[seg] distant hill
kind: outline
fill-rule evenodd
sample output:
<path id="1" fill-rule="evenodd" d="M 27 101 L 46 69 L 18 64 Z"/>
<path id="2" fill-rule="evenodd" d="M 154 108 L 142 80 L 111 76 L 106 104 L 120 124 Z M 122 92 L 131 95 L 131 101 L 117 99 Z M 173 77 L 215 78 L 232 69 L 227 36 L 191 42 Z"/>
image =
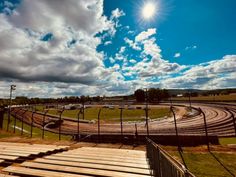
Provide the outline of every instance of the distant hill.
<path id="1" fill-rule="evenodd" d="M 196 93 L 200 94 L 209 93 L 213 94 L 216 93 L 214 94 L 227 93 L 236 93 L 236 88 L 225 88 L 227 89 L 222 89 L 208 90 L 192 89 L 167 89 L 169 93 L 169 94 L 174 95 L 182 94 L 190 92 L 192 93 Z"/>

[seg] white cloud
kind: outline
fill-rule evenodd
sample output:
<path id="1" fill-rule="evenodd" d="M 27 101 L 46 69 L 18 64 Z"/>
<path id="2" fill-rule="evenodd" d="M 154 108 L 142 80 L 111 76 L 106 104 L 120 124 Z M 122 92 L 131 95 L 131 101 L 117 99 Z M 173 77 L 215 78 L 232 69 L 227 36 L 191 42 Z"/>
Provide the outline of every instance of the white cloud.
<path id="1" fill-rule="evenodd" d="M 117 8 L 111 12 L 111 16 L 110 19 L 113 23 L 115 27 L 115 28 L 113 27 L 113 29 L 110 30 L 112 34 L 113 37 L 116 32 L 116 29 L 114 29 L 117 28 L 121 27 L 121 25 L 119 19 L 120 17 L 125 16 L 125 15 L 124 11 L 123 11 L 118 8 Z"/>
<path id="2" fill-rule="evenodd" d="M 118 18 L 124 16 L 125 16 L 125 15 L 124 11 L 123 11 L 118 8 L 114 9 L 116 10 L 113 10 L 111 14 L 112 14 L 111 17 L 112 18 Z"/>
<path id="3" fill-rule="evenodd" d="M 169 88 L 188 88 L 209 89 L 216 88 L 235 87 L 236 79 L 235 74 L 236 76 L 236 55 L 227 55 L 222 58 L 222 59 L 210 61 L 211 62 L 204 63 L 194 66 L 192 66 L 187 70 L 177 77 L 167 79 L 162 81 L 163 86 L 164 85 L 168 85 Z"/>
<path id="4" fill-rule="evenodd" d="M 108 45 L 112 42 L 104 37 L 108 35 L 114 36 L 117 29 L 120 25 L 118 19 L 126 14 L 120 9 L 114 9 L 110 18 L 103 15 L 103 0 L 70 0 L 66 1 L 60 0 L 42 0 L 38 1 L 24 0 L 17 8 L 8 15 L 0 14 L 0 84 L 1 97 L 9 95 L 9 85 L 16 82 L 17 88 L 15 94 L 33 97 L 37 96 L 42 97 L 59 97 L 63 95 L 96 95 L 127 94 L 132 93 L 135 89 L 148 86 L 179 87 L 188 87 L 189 85 L 199 87 L 206 88 L 210 83 L 217 87 L 235 86 L 235 59 L 235 55 L 229 55 L 220 60 L 216 60 L 196 66 L 185 66 L 170 62 L 162 57 L 160 47 L 156 41 L 156 28 L 151 28 L 138 34 L 134 39 L 124 38 L 125 43 L 130 46 L 121 46 L 115 56 L 106 56 L 113 65 L 112 67 L 106 68 L 104 62 L 104 52 L 97 52 L 97 46 L 105 40 L 104 45 Z M 53 37 L 50 41 L 41 41 L 42 37 L 48 33 L 52 33 Z M 131 48 L 142 54 L 139 57 L 130 55 L 128 51 Z M 179 76 L 171 78 L 171 74 L 179 72 Z M 133 79 L 127 82 L 125 76 Z M 98 37 L 98 33 L 103 33 L 103 37 Z M 198 46 L 192 46 L 193 50 Z M 5 5 L 10 8 L 11 4 Z M 158 82 L 154 80 L 158 77 Z M 183 67 L 187 70 L 182 71 Z"/>
<path id="5" fill-rule="evenodd" d="M 0 14 L 0 48 L 1 52 L 0 61 L 0 77 L 6 79 L 13 79 L 25 82 L 35 81 L 58 82 L 62 82 L 88 84 L 96 84 L 97 80 L 102 79 L 105 68 L 103 62 L 103 53 L 99 53 L 95 50 L 101 42 L 100 37 L 93 37 L 97 33 L 108 31 L 114 26 L 114 22 L 107 20 L 107 17 L 103 15 L 103 0 L 93 0 L 89 1 L 83 0 L 69 0 L 65 2 L 61 0 L 45 0 L 37 1 L 25 0 L 17 7 L 11 15 Z M 53 39 L 47 42 L 39 40 L 47 33 L 52 33 Z M 68 47 L 68 44 L 73 40 L 73 46 Z"/>
<path id="6" fill-rule="evenodd" d="M 185 47 L 185 50 L 190 50 L 197 49 L 197 46 L 195 45 L 191 46 L 189 46 Z"/>
<path id="7" fill-rule="evenodd" d="M 115 60 L 117 60 L 121 61 L 125 60 L 126 56 L 125 57 L 124 53 L 126 49 L 126 47 L 125 46 L 121 46 L 118 53 L 115 54 Z"/>
<path id="8" fill-rule="evenodd" d="M 115 63 L 115 59 L 113 57 L 109 57 L 110 64 L 111 63 Z"/>
<path id="9" fill-rule="evenodd" d="M 175 53 L 174 58 L 178 58 L 182 55 L 180 53 Z"/>
<path id="10" fill-rule="evenodd" d="M 156 29 L 155 28 L 151 28 L 146 31 L 144 31 L 139 34 L 135 37 L 135 42 L 141 42 L 147 39 L 151 36 L 155 34 L 156 34 Z"/>
<path id="11" fill-rule="evenodd" d="M 129 60 L 129 62 L 135 64 L 133 63 L 137 63 L 137 61 L 133 59 Z"/>
<path id="12" fill-rule="evenodd" d="M 142 32 L 135 37 L 135 40 L 134 45 L 136 45 L 139 47 L 143 47 L 143 52 L 142 50 L 141 56 L 142 60 L 138 62 L 133 66 L 127 66 L 123 65 L 122 70 L 130 75 L 137 75 L 139 79 L 149 79 L 152 77 L 162 77 L 163 75 L 167 75 L 169 74 L 178 72 L 184 68 L 186 66 L 181 66 L 176 63 L 171 63 L 168 61 L 163 59 L 161 54 L 161 50 L 159 46 L 157 45 L 156 40 L 156 38 L 152 35 L 156 34 L 156 29 L 149 29 L 147 30 Z M 125 39 L 126 43 L 130 43 L 129 39 Z"/>
<path id="13" fill-rule="evenodd" d="M 112 41 L 107 41 L 103 44 L 106 46 L 112 44 Z"/>
<path id="14" fill-rule="evenodd" d="M 137 46 L 139 45 L 137 44 L 131 40 L 126 37 L 125 36 L 124 40 L 129 46 L 135 50 L 141 50 L 141 47 Z"/>

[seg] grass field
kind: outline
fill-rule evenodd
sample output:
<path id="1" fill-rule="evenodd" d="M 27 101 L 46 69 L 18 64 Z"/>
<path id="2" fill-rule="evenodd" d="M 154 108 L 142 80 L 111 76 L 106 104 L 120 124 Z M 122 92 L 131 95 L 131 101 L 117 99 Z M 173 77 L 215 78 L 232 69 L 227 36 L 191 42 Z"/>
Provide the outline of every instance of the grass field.
<path id="1" fill-rule="evenodd" d="M 228 138 L 219 138 L 219 141 L 221 145 L 235 144 L 236 144 L 236 137 L 230 137 Z"/>
<path id="2" fill-rule="evenodd" d="M 191 100 L 194 101 L 236 101 L 236 94 L 232 94 L 230 95 L 223 95 L 209 96 L 205 96 L 191 97 Z M 172 100 L 188 101 L 189 99 L 189 97 L 173 97 Z"/>
<path id="3" fill-rule="evenodd" d="M 235 152 L 231 153 L 223 152 L 211 152 L 213 153 L 205 152 L 184 152 L 183 155 L 184 160 L 189 170 L 197 177 L 231 177 L 233 173 L 235 176 L 236 174 L 236 154 Z M 168 152 L 176 158 L 181 162 L 182 161 L 180 156 L 178 152 Z"/>
<path id="4" fill-rule="evenodd" d="M 141 109 L 137 109 L 133 110 L 124 109 L 123 112 L 123 120 L 126 121 L 131 121 L 144 120 L 145 116 L 145 111 Z M 113 109 L 103 108 L 101 112 L 100 117 L 101 120 L 112 121 L 119 121 L 120 115 L 120 109 L 117 108 Z M 153 109 L 150 109 L 148 112 L 150 120 L 151 119 L 162 118 L 160 117 L 170 116 L 170 112 L 169 108 L 157 108 Z M 96 120 L 98 116 L 99 108 L 87 108 L 85 109 L 85 113 L 84 115 L 86 120 Z M 65 110 L 61 116 L 73 118 L 77 118 L 78 110 Z M 47 113 L 57 115 L 57 110 L 51 110 Z M 43 111 L 43 107 L 42 106 L 40 107 L 35 108 L 40 111 Z M 82 118 L 82 113 L 80 116 L 81 120 Z"/>
<path id="5" fill-rule="evenodd" d="M 21 122 L 17 120 L 16 123 L 15 135 L 14 133 L 13 135 L 14 127 L 14 119 L 15 118 L 11 117 L 9 127 L 9 133 L 5 132 L 6 133 L 1 133 L 0 138 L 4 138 L 8 137 L 17 136 L 21 135 Z M 44 137 L 45 139 L 52 140 L 58 140 L 58 134 L 53 133 L 46 131 L 45 130 Z M 32 138 L 41 138 L 42 136 L 42 130 L 38 128 L 34 127 L 33 126 L 33 131 Z M 30 133 L 31 127 L 28 125 L 24 123 L 23 126 L 24 131 L 23 132 L 23 136 L 28 137 L 30 137 Z M 5 114 L 4 119 L 3 130 L 7 130 L 7 114 Z M 62 140 L 70 140 L 71 138 L 71 136 L 67 136 L 63 135 L 61 137 Z"/>

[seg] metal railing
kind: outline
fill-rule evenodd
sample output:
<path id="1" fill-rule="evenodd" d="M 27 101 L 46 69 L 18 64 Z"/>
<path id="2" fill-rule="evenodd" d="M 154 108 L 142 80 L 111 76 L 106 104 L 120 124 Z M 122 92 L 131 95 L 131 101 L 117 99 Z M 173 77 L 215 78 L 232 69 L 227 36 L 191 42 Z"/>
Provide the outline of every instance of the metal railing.
<path id="1" fill-rule="evenodd" d="M 172 157 L 164 150 L 154 142 L 151 139 L 147 138 L 147 144 L 146 149 L 147 157 L 149 162 L 152 175 L 156 177 L 195 177 L 189 170 L 185 168 L 185 166 L 180 163 Z"/>

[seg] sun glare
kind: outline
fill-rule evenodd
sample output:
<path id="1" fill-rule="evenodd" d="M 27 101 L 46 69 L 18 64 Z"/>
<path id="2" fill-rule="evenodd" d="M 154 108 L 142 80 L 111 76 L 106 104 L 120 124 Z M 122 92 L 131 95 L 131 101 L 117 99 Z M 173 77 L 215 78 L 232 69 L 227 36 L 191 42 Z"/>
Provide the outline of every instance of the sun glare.
<path id="1" fill-rule="evenodd" d="M 142 9 L 142 15 L 144 19 L 150 19 L 151 18 L 155 15 L 156 11 L 156 4 L 152 2 L 149 2 L 145 4 L 144 5 Z"/>

